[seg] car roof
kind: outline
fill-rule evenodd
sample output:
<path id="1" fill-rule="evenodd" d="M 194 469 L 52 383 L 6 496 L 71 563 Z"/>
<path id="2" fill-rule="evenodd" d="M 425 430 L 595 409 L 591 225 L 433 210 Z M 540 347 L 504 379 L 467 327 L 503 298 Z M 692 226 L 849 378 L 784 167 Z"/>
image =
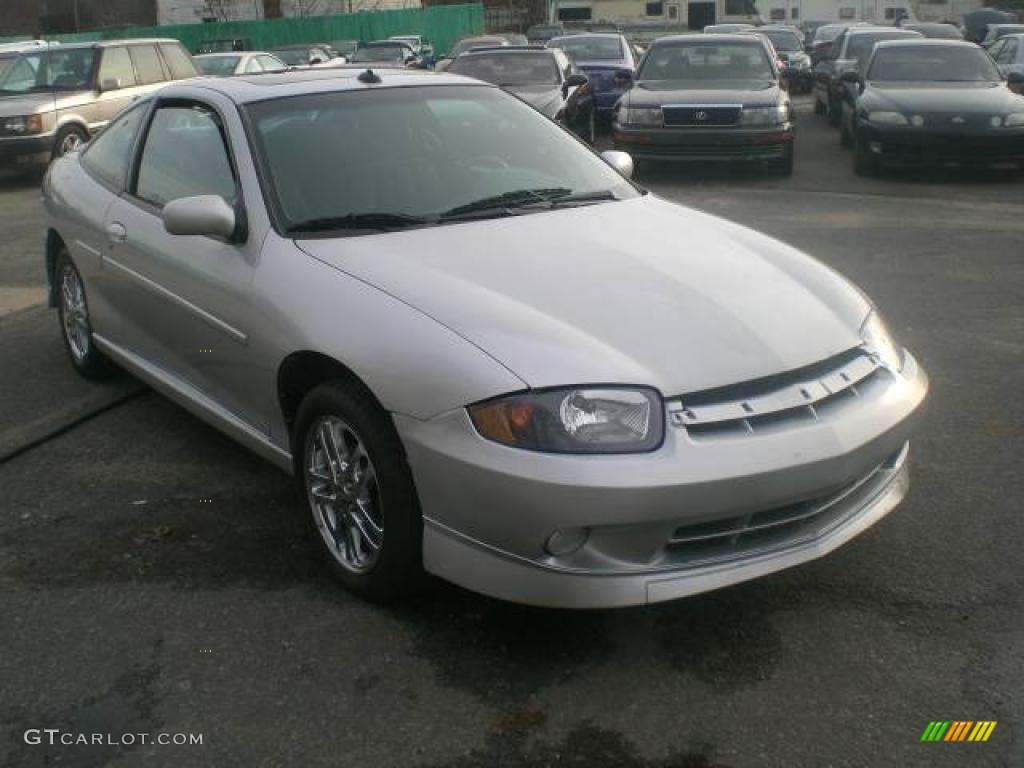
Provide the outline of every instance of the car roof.
<path id="1" fill-rule="evenodd" d="M 978 45 L 972 42 L 963 40 L 936 38 L 913 38 L 882 41 L 876 44 L 876 48 L 912 47 L 956 47 L 971 48 L 982 50 Z"/>
<path id="2" fill-rule="evenodd" d="M 733 42 L 764 45 L 755 36 L 748 33 L 758 30 L 750 30 L 742 32 L 712 33 L 700 34 L 685 34 L 665 36 L 654 40 L 649 47 L 655 47 L 667 44 L 692 43 L 697 44 L 706 44 L 710 42 Z"/>
<path id="3" fill-rule="evenodd" d="M 557 40 L 577 40 L 581 38 L 595 38 L 618 39 L 623 37 L 622 33 L 618 32 L 580 32 L 582 33 L 569 34 L 556 36 L 549 41 L 549 44 Z"/>
<path id="4" fill-rule="evenodd" d="M 495 45 L 493 46 L 483 46 L 470 49 L 461 55 L 467 56 L 490 52 L 511 53 L 538 52 L 552 52 L 551 48 L 541 45 Z"/>
<path id="5" fill-rule="evenodd" d="M 231 78 L 202 77 L 184 81 L 167 89 L 175 91 L 181 88 L 194 87 L 219 93 L 239 104 L 243 104 L 294 96 L 336 92 L 378 90 L 387 88 L 462 85 L 485 85 L 476 80 L 447 73 L 437 73 L 425 70 L 391 69 L 370 67 L 360 68 L 327 68 L 244 75 Z M 370 68 L 381 80 L 377 83 L 363 83 L 358 77 Z"/>
<path id="6" fill-rule="evenodd" d="M 865 34 L 892 33 L 904 34 L 909 37 L 920 34 L 910 30 L 906 30 L 898 27 L 878 26 L 852 26 L 847 29 L 848 36 L 857 36 Z"/>
<path id="7" fill-rule="evenodd" d="M 181 44 L 179 40 L 171 38 L 128 38 L 123 39 L 81 42 L 59 43 L 49 46 L 46 50 L 65 50 L 74 49 L 105 48 L 118 46 L 144 44 Z"/>

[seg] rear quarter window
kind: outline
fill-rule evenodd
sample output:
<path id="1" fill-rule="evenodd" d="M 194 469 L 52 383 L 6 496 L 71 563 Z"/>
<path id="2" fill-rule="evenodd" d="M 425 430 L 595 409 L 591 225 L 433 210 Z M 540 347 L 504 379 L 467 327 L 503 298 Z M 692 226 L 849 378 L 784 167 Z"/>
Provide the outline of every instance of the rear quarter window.
<path id="1" fill-rule="evenodd" d="M 192 59 L 179 43 L 161 43 L 159 48 L 170 71 L 171 79 L 176 80 L 197 76 L 198 72 Z"/>
<path id="2" fill-rule="evenodd" d="M 129 51 L 137 73 L 139 84 L 146 85 L 165 81 L 167 77 L 162 65 L 161 60 L 155 45 L 137 45 L 129 47 Z"/>

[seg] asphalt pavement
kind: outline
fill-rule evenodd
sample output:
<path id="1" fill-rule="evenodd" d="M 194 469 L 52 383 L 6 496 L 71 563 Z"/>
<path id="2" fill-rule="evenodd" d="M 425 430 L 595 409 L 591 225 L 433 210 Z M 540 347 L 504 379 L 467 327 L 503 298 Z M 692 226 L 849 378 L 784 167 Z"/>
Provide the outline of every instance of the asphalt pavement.
<path id="1" fill-rule="evenodd" d="M 675 603 L 617 611 L 562 612 L 503 604 L 434 580 L 411 602 L 384 608 L 362 602 L 335 586 L 303 531 L 291 480 L 172 404 L 126 378 L 98 386 L 79 380 L 64 359 L 54 312 L 43 308 L 38 175 L 0 178 L 0 690 L 0 766 L 132 766 L 579 766 L 585 768 L 738 768 L 770 766 L 1024 766 L 1024 465 L 1024 174 L 943 171 L 858 179 L 837 135 L 803 105 L 795 174 L 790 180 L 709 168 L 658 170 L 639 179 L 661 195 L 762 230 L 811 253 L 857 282 L 876 300 L 894 332 L 930 372 L 933 394 L 914 448 L 910 499 L 867 534 L 824 559 L 765 579 Z M 920 743 L 923 730 L 934 720 L 998 721 L 987 743 Z M 25 743 L 32 729 L 111 734 L 120 743 L 64 746 Z M 202 745 L 125 744 L 122 734 L 202 734 Z"/>

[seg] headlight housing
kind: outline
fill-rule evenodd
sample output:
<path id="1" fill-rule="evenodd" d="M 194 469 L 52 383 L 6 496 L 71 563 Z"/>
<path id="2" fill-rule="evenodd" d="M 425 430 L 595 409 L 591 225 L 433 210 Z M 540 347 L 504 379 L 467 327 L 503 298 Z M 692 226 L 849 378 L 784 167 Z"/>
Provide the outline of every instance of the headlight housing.
<path id="1" fill-rule="evenodd" d="M 41 115 L 29 115 L 27 116 L 17 116 L 2 118 L 0 120 L 6 132 L 18 134 L 27 134 L 40 133 L 42 130 L 42 119 Z"/>
<path id="2" fill-rule="evenodd" d="M 789 119 L 789 107 L 785 104 L 781 104 L 769 107 L 759 107 L 743 108 L 741 112 L 741 125 L 748 126 L 776 126 L 784 124 Z"/>
<path id="3" fill-rule="evenodd" d="M 791 56 L 788 63 L 789 67 L 800 70 L 807 69 L 810 65 L 810 58 L 805 54 L 795 54 L 797 55 Z"/>
<path id="4" fill-rule="evenodd" d="M 620 124 L 642 127 L 661 127 L 664 123 L 662 111 L 660 107 L 653 108 L 641 107 L 642 108 L 632 107 L 620 106 L 618 116 Z"/>
<path id="5" fill-rule="evenodd" d="M 524 392 L 472 405 L 468 409 L 471 420 L 481 436 L 504 445 L 534 451 L 574 454 L 609 454 L 649 452 L 660 447 L 664 436 L 664 417 L 661 397 L 655 390 L 647 388 L 595 385 Z"/>
<path id="6" fill-rule="evenodd" d="M 1003 122 L 1003 127 L 1024 127 L 1024 112 L 1019 112 L 1017 113 L 1012 113 L 1006 116 Z"/>
<path id="7" fill-rule="evenodd" d="M 872 310 L 861 329 L 861 336 L 864 348 L 884 366 L 895 373 L 901 371 L 903 366 L 903 350 L 894 340 L 877 310 Z"/>
<path id="8" fill-rule="evenodd" d="M 867 118 L 869 122 L 880 125 L 903 126 L 908 125 L 908 119 L 901 113 L 893 111 L 873 111 L 868 113 Z"/>

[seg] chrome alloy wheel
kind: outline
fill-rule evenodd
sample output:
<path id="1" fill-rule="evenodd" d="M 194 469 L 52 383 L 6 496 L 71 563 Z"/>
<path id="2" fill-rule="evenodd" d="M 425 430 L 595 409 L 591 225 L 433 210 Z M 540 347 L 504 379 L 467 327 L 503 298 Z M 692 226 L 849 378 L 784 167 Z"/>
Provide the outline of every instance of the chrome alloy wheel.
<path id="1" fill-rule="evenodd" d="M 69 153 L 77 150 L 82 146 L 83 142 L 82 137 L 77 133 L 72 131 L 65 135 L 59 144 L 58 152 L 59 156 L 63 156 Z"/>
<path id="2" fill-rule="evenodd" d="M 308 433 L 305 449 L 305 483 L 307 495 L 317 528 L 334 558 L 347 570 L 357 573 L 364 573 L 373 567 L 379 558 L 383 542 L 383 519 L 377 475 L 372 462 L 355 430 L 338 417 L 327 415 L 316 421 Z"/>
<path id="3" fill-rule="evenodd" d="M 60 277 L 61 311 L 63 328 L 69 349 L 76 362 L 82 362 L 90 351 L 90 328 L 84 292 L 80 278 L 73 265 L 65 264 L 61 271 Z"/>

